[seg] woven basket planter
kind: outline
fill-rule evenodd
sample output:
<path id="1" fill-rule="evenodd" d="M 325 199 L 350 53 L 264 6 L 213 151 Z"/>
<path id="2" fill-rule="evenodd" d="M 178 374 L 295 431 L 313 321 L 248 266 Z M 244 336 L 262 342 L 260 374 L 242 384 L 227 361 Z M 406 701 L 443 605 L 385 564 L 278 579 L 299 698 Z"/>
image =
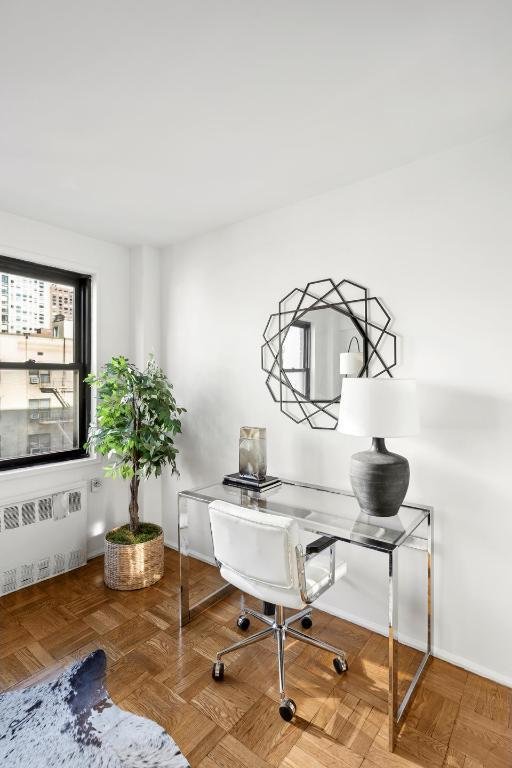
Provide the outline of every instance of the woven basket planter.
<path id="1" fill-rule="evenodd" d="M 118 590 L 131 590 L 140 589 L 152 585 L 162 578 L 164 571 L 164 541 L 163 530 L 160 528 L 160 534 L 155 538 L 147 542 L 135 544 L 119 544 L 105 540 L 104 575 L 104 581 L 107 587 Z"/>

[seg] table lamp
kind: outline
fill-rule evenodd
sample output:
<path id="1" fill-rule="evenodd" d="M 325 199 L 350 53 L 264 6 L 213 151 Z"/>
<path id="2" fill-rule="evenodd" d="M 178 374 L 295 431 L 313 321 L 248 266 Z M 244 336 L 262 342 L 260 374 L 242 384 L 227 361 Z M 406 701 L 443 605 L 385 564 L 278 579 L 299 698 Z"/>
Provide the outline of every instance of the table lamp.
<path id="1" fill-rule="evenodd" d="M 385 444 L 385 437 L 401 437 L 416 434 L 419 430 L 419 423 L 416 396 L 416 384 L 415 380 L 387 378 L 345 378 L 343 385 L 337 430 L 345 434 L 372 437 L 372 449 L 352 455 L 350 471 L 351 484 L 362 511 L 369 515 L 388 517 L 397 513 L 405 497 L 409 483 L 409 463 L 405 457 L 388 451 Z"/>

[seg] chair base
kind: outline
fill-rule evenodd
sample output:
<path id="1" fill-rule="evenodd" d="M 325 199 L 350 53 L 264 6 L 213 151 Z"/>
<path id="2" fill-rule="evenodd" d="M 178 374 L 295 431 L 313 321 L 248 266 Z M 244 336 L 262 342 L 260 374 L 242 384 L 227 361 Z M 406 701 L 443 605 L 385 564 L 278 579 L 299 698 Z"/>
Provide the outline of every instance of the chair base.
<path id="1" fill-rule="evenodd" d="M 307 627 L 311 626 L 311 619 L 312 609 L 307 607 L 285 619 L 285 609 L 281 606 L 276 606 L 275 616 L 270 617 L 264 614 L 248 608 L 244 608 L 237 622 L 238 626 L 243 629 L 248 628 L 249 624 L 248 616 L 252 616 L 268 626 L 266 628 L 218 652 L 212 671 L 213 680 L 221 681 L 224 676 L 224 665 L 221 659 L 226 655 L 272 636 L 276 639 L 277 648 L 280 700 L 279 711 L 282 718 L 287 721 L 292 720 L 296 712 L 296 706 L 292 699 L 286 698 L 285 684 L 284 649 L 286 636 L 300 641 L 334 654 L 333 665 L 336 672 L 341 674 L 349 670 L 345 652 L 338 648 L 321 640 L 305 634 L 296 629 L 292 625 L 299 621 L 303 621 L 303 626 Z"/>

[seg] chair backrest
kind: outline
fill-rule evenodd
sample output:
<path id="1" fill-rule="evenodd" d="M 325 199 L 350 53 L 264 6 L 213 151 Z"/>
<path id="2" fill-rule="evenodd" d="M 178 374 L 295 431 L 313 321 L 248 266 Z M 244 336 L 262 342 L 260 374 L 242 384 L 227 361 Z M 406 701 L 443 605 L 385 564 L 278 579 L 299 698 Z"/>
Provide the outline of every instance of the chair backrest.
<path id="1" fill-rule="evenodd" d="M 221 501 L 215 501 L 209 504 L 210 519 L 215 557 L 219 563 L 245 578 L 271 586 L 286 589 L 298 589 L 298 571 L 295 547 L 299 544 L 299 530 L 297 522 L 292 519 L 256 509 L 248 508 Z"/>

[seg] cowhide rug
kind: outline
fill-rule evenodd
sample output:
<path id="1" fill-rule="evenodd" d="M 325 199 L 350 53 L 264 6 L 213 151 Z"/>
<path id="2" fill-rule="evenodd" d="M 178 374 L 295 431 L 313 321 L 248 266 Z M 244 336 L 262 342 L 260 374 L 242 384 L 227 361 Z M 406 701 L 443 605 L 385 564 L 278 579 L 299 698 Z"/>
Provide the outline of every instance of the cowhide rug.
<path id="1" fill-rule="evenodd" d="M 36 685 L 24 690 L 9 692 L 0 695 L 0 767 L 8 768 L 190 768 L 188 763 L 173 740 L 161 727 L 154 722 L 122 710 L 113 703 L 104 686 L 106 666 L 106 656 L 102 650 L 97 650 L 65 671 L 57 680 Z"/>

